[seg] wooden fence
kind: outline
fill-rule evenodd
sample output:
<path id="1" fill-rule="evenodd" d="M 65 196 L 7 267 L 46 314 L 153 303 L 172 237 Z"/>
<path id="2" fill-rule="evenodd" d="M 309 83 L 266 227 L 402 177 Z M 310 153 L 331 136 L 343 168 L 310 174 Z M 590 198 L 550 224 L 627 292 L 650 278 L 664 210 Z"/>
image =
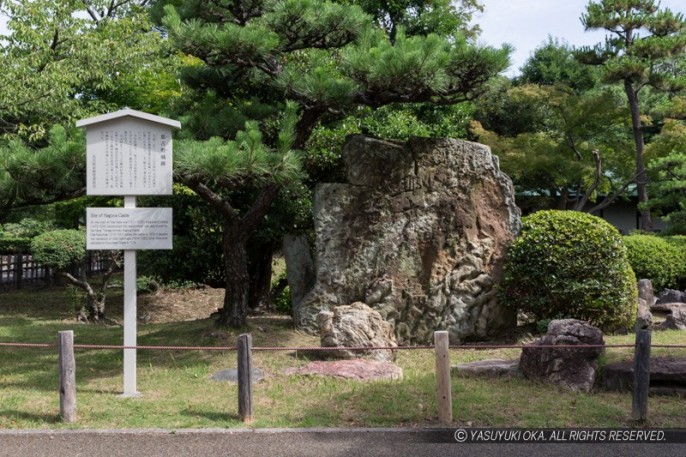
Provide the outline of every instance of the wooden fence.
<path id="1" fill-rule="evenodd" d="M 190 347 L 150 346 L 142 348 L 165 350 L 196 350 L 200 349 L 223 350 L 236 350 L 237 354 L 238 401 L 238 416 L 241 421 L 248 423 L 253 422 L 253 349 L 272 350 L 306 350 L 318 348 L 253 348 L 251 334 L 240 334 L 238 338 L 236 348 L 209 347 L 205 348 Z M 58 367 L 60 383 L 60 415 L 64 422 L 76 422 L 76 392 L 74 347 L 93 348 L 126 348 L 122 346 L 74 345 L 73 330 L 58 332 Z M 453 408 L 449 337 L 447 331 L 435 331 L 434 336 L 436 391 L 438 421 L 443 427 L 453 426 Z M 632 400 L 632 412 L 631 416 L 633 420 L 643 422 L 647 420 L 650 371 L 651 334 L 649 329 L 639 329 L 636 338 L 634 360 L 634 378 Z M 49 344 L 25 344 L 24 346 L 49 347 Z M 526 346 L 530 349 L 543 349 L 551 346 Z M 325 349 L 340 350 L 350 350 L 350 347 L 327 348 Z M 579 349 L 590 345 L 573 345 L 568 347 Z M 3 343 L 7 345 L 23 346 L 21 344 Z M 552 348 L 566 347 L 564 345 L 557 345 Z M 464 349 L 468 346 L 457 347 L 453 349 Z M 521 347 L 516 344 L 509 347 Z M 356 348 L 367 350 L 371 348 Z"/>
<path id="2" fill-rule="evenodd" d="M 26 287 L 37 287 L 53 285 L 54 276 L 51 269 L 37 263 L 30 254 L 6 254 L 0 256 L 0 290 L 18 289 Z M 89 274 L 101 272 L 107 268 L 106 261 L 100 253 L 96 252 L 89 252 L 86 263 Z"/>

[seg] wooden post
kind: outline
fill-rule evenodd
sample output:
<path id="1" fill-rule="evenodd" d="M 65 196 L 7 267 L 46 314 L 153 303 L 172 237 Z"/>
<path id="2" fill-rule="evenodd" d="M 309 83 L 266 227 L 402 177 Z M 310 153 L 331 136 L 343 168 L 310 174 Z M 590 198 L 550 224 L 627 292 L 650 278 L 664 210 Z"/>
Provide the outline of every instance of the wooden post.
<path id="1" fill-rule="evenodd" d="M 74 333 L 71 331 L 58 331 L 59 368 L 60 388 L 60 414 L 64 422 L 76 422 L 76 391 L 75 368 L 75 361 L 73 349 Z"/>
<path id="2" fill-rule="evenodd" d="M 14 256 L 15 260 L 15 264 L 14 281 L 17 289 L 21 289 L 23 286 L 23 267 L 24 267 L 23 263 L 24 255 L 22 254 L 18 254 Z"/>
<path id="3" fill-rule="evenodd" d="M 449 340 L 448 331 L 436 331 L 434 335 L 436 366 L 437 398 L 438 414 L 439 422 L 443 425 L 451 425 L 452 421 L 452 401 L 450 371 Z"/>
<path id="4" fill-rule="evenodd" d="M 252 397 L 252 338 L 250 334 L 242 334 L 238 338 L 237 353 L 238 395 L 238 413 L 240 420 L 247 423 L 252 422 L 253 418 Z"/>
<path id="5" fill-rule="evenodd" d="M 647 419 L 648 409 L 648 401 L 650 378 L 651 333 L 649 329 L 639 329 L 636 333 L 636 339 L 633 372 L 634 370 L 633 389 L 632 414 L 632 420 L 643 421 Z"/>

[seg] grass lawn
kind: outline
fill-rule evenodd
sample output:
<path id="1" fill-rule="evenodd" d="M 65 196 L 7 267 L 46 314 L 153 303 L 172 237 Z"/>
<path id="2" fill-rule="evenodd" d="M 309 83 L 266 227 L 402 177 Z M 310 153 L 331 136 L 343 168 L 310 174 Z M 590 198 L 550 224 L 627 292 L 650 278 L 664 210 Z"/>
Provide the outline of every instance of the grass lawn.
<path id="1" fill-rule="evenodd" d="M 216 371 L 236 366 L 234 351 L 138 351 L 138 386 L 143 398 L 127 399 L 118 398 L 122 388 L 122 351 L 76 349 L 77 404 L 78 422 L 69 425 L 60 423 L 56 348 L 41 349 L 0 347 L 0 428 L 149 428 L 244 427 L 237 417 L 237 386 L 208 379 Z M 399 351 L 397 362 L 404 370 L 403 380 L 365 383 L 338 379 L 281 374 L 284 369 L 308 363 L 303 352 L 254 352 L 254 363 L 266 374 L 266 380 L 254 385 L 254 421 L 250 427 L 344 427 L 353 426 L 386 427 L 393 426 L 414 427 L 437 426 L 433 351 L 429 350 Z M 523 379 L 474 379 L 452 376 L 455 426 L 550 427 L 630 427 L 631 393 L 570 393 L 548 385 L 534 384 Z M 293 330 L 290 319 L 280 316 L 253 316 L 245 330 L 229 332 L 229 340 L 209 335 L 215 330 L 210 319 L 200 319 L 221 302 L 221 291 L 203 290 L 175 293 L 164 293 L 139 298 L 139 310 L 150 313 L 149 324 L 139 323 L 139 344 L 177 346 L 234 346 L 238 332 L 251 331 L 254 346 L 318 346 L 318 338 Z M 74 329 L 76 344 L 122 344 L 123 332 L 120 326 L 87 325 L 75 323 L 68 294 L 58 289 L 0 293 L 0 342 L 53 343 L 59 330 Z M 640 426 L 663 428 L 686 428 L 686 398 L 651 396 L 649 403 L 649 422 Z M 451 364 L 489 358 L 518 358 L 520 350 L 452 350 Z M 686 332 L 654 332 L 653 344 L 686 344 Z M 121 320 L 121 290 L 114 290 L 107 306 L 110 318 Z M 632 358 L 632 349 L 610 349 L 603 358 L 607 363 Z M 633 344 L 633 335 L 605 337 L 608 344 Z M 686 349 L 655 349 L 652 354 L 686 356 Z"/>

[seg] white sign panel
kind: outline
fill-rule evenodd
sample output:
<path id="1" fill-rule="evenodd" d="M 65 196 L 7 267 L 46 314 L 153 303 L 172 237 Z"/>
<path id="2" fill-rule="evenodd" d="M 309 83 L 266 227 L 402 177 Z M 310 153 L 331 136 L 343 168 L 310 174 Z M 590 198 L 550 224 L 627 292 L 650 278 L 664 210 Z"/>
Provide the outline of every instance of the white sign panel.
<path id="1" fill-rule="evenodd" d="M 87 250 L 131 250 L 148 249 L 155 250 L 172 249 L 172 208 L 87 208 Z"/>
<path id="2" fill-rule="evenodd" d="M 92 125 L 87 128 L 87 195 L 172 195 L 172 138 L 171 127 L 131 117 L 124 117 Z"/>

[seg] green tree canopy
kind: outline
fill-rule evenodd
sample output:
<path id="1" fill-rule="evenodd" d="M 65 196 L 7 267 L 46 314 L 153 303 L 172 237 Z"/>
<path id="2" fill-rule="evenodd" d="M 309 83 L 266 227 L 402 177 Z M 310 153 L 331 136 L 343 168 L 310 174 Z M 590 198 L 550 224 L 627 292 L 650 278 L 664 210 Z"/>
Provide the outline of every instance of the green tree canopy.
<path id="1" fill-rule="evenodd" d="M 521 69 L 521 76 L 516 80 L 520 84 L 556 85 L 565 85 L 578 93 L 592 89 L 599 84 L 599 74 L 593 67 L 585 65 L 577 60 L 574 54 L 574 48 L 565 42 L 549 36 L 547 41 L 536 49 Z"/>
<path id="2" fill-rule="evenodd" d="M 658 212 L 667 223 L 666 233 L 686 235 L 686 126 L 683 122 L 673 119 L 667 121 L 659 137 L 647 147 L 647 155 L 653 159 L 648 164 L 648 169 L 652 177 L 650 186 L 651 198 L 645 204 L 647 208 Z"/>
<path id="3" fill-rule="evenodd" d="M 469 25 L 474 13 L 483 11 L 483 6 L 476 0 L 338 0 L 338 3 L 359 5 L 366 13 L 372 15 L 374 22 L 388 33 L 389 39 L 394 42 L 399 28 L 404 28 L 407 35 L 427 35 L 431 33 L 449 37 L 457 35 L 472 37 L 476 36 L 480 30 L 478 26 Z"/>
<path id="4" fill-rule="evenodd" d="M 649 86 L 655 89 L 674 91 L 686 88 L 686 76 L 682 73 L 672 71 L 675 63 L 686 51 L 686 22 L 682 13 L 675 13 L 668 9 L 660 9 L 658 0 L 601 0 L 590 1 L 581 19 L 586 30 L 605 30 L 610 32 L 604 44 L 600 44 L 593 48 L 584 48 L 577 54 L 583 62 L 602 66 L 605 82 L 622 83 L 631 113 L 632 127 L 635 147 L 636 185 L 641 206 L 642 226 L 643 230 L 652 230 L 652 221 L 650 212 L 645 205 L 648 200 L 648 176 L 643 158 L 645 145 L 644 128 L 639 95 L 643 89 Z"/>
<path id="5" fill-rule="evenodd" d="M 0 3 L 0 13 L 8 17 L 8 34 L 0 38 L 0 111 L 0 135 L 4 137 L 18 136 L 33 141 L 41 139 L 53 124 L 60 123 L 66 126 L 75 120 L 93 113 L 106 111 L 112 107 L 105 99 L 93 97 L 99 91 L 107 91 L 116 85 L 120 77 L 151 65 L 162 44 L 161 36 L 150 24 L 143 6 L 147 1 L 112 2 L 103 0 L 82 1 L 68 0 L 38 0 L 34 1 L 8 0 Z"/>
<path id="6" fill-rule="evenodd" d="M 183 79 L 190 91 L 183 110 L 190 114 L 183 119 L 188 134 L 201 143 L 180 143 L 178 177 L 220 212 L 224 221 L 224 251 L 227 292 L 219 323 L 239 326 L 244 323 L 248 303 L 245 242 L 268 213 L 280 190 L 289 180 L 297 178 L 298 162 L 292 149 L 302 149 L 318 124 L 342 119 L 362 107 L 376 109 L 389 104 L 428 102 L 440 105 L 451 105 L 477 97 L 486 81 L 507 66 L 509 50 L 474 45 L 460 34 L 449 37 L 434 34 L 410 36 L 399 28 L 392 42 L 385 30 L 373 27 L 374 21 L 357 5 L 307 0 L 267 1 L 236 1 L 223 5 L 214 4 L 208 8 L 205 2 L 191 1 L 166 6 L 164 20 L 171 39 L 180 50 L 196 59 L 183 70 Z"/>

